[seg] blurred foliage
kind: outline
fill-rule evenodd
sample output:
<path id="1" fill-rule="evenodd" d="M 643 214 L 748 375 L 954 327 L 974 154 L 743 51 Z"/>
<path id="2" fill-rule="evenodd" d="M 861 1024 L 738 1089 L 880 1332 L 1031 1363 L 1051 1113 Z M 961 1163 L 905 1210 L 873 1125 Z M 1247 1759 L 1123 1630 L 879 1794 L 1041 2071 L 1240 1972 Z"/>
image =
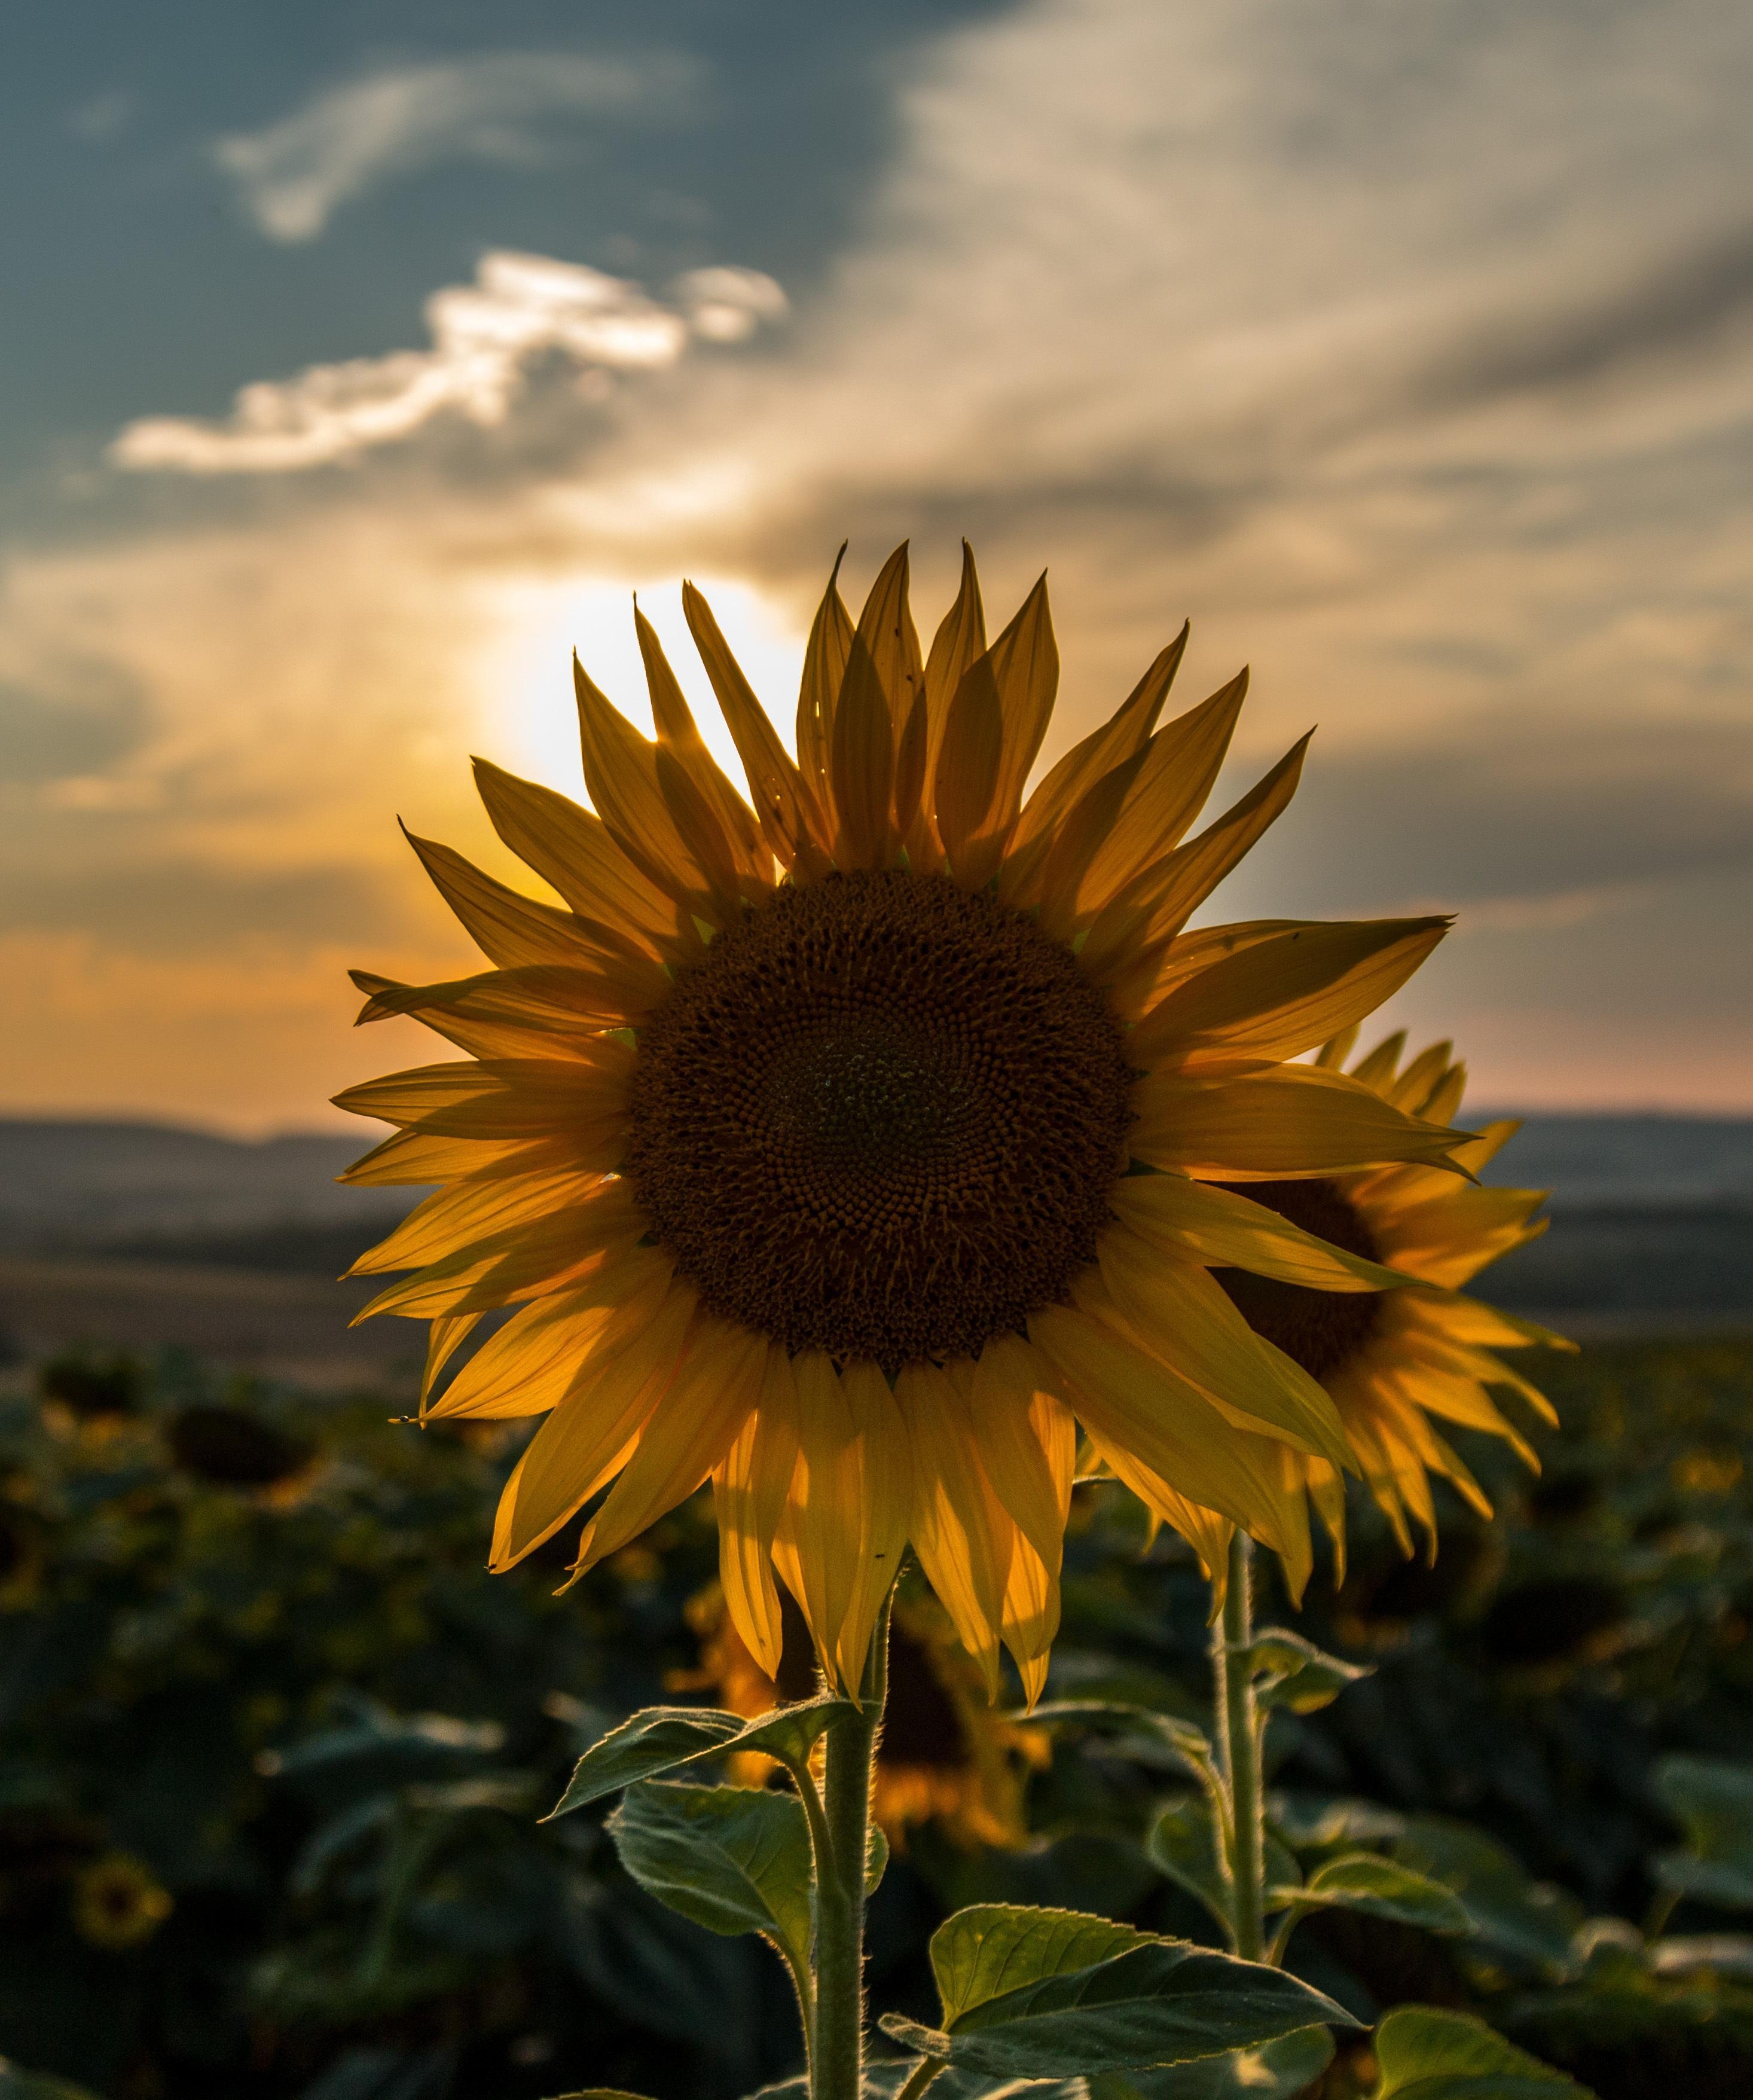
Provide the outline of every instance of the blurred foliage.
<path id="1" fill-rule="evenodd" d="M 588 2085 L 725 2100 L 795 2071 L 789 1986 L 756 1942 L 720 1939 L 658 1906 L 625 1877 L 596 1808 L 544 1824 L 582 1746 L 639 1706 L 707 1696 L 725 1669 L 711 1644 L 714 1547 L 707 1511 L 685 1509 L 560 1600 L 561 1550 L 505 1578 L 483 1572 L 491 1509 L 520 1436 L 392 1424 L 382 1396 L 335 1401 L 224 1379 L 187 1361 L 67 1358 L 0 1401 L 0 2054 L 111 2099 L 529 2100 Z M 1266 1582 L 1261 1614 L 1371 1671 L 1319 1712 L 1276 1711 L 1271 1736 L 1277 1839 L 1306 1880 L 1359 1851 L 1390 1864 L 1326 1877 L 1406 1889 L 1421 1875 L 1455 1893 L 1470 1930 L 1430 1930 L 1391 1911 L 1311 1908 L 1291 1940 L 1290 1965 L 1370 2018 L 1408 2002 L 1473 2013 L 1611 2100 L 1669 2085 L 1704 2100 L 1753 2086 L 1753 1346 L 1729 1341 L 1604 1347 L 1542 1367 L 1566 1426 L 1539 1439 L 1546 1471 L 1530 1480 L 1490 1443 L 1467 1449 L 1498 1509 L 1488 1524 L 1450 1505 L 1436 1564 L 1405 1563 L 1367 1505 L 1354 1503 L 1351 1577 L 1337 1595 L 1319 1572 L 1299 1613 Z M 976 1900 L 1061 1904 L 1213 1941 L 1210 1917 L 1146 1847 L 1187 1787 L 1169 1730 L 1119 1735 L 1065 1725 L 1017 1770 L 1033 1838 L 1006 1848 L 943 1813 L 909 1822 L 874 1904 L 871 1961 L 883 2004 L 934 2017 L 924 1940 L 948 1909 Z M 1130 1701 L 1197 1721 L 1205 1708 L 1205 1586 L 1189 1555 L 1109 1486 L 1077 1493 L 1052 1698 Z M 947 1701 L 931 1755 L 974 1768 L 1015 1732 Z M 1346 2044 L 1311 2092 L 1368 2091 L 1368 2056 Z M 949 1777 L 918 1786 L 924 1802 L 953 1798 Z"/>

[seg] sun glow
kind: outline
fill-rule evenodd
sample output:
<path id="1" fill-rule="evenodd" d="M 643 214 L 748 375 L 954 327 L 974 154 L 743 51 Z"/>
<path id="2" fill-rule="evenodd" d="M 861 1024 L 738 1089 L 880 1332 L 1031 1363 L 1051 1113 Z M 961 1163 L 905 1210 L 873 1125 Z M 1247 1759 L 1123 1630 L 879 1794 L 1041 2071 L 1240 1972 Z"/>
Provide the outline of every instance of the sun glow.
<path id="1" fill-rule="evenodd" d="M 651 734 L 651 718 L 634 625 L 632 590 L 620 581 L 557 581 L 544 579 L 495 587 L 477 680 L 481 755 L 576 798 L 584 795 L 570 663 L 574 647 L 592 679 L 645 735 Z M 804 638 L 783 612 L 745 583 L 701 576 L 694 578 L 788 748 L 793 744 L 793 719 Z M 653 625 L 695 713 L 705 742 L 733 780 L 741 783 L 742 771 L 683 617 L 679 576 L 638 585 L 638 606 Z"/>

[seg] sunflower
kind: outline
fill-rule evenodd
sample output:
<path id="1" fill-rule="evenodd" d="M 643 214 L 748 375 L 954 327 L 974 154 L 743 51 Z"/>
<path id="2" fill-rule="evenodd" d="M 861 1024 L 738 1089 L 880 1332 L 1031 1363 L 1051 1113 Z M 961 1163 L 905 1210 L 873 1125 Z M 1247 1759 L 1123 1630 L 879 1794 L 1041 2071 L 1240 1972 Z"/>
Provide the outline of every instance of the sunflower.
<path id="1" fill-rule="evenodd" d="M 1461 1140 L 1341 1073 L 1288 1064 L 1394 990 L 1442 936 L 1440 919 L 1332 924 L 1276 920 L 1186 933 L 1189 917 L 1288 803 L 1306 738 L 1217 820 L 1189 836 L 1231 742 L 1246 674 L 1159 728 L 1187 632 L 1161 652 L 1118 710 L 1024 792 L 1050 723 L 1058 673 L 1044 578 L 989 646 L 972 562 L 927 655 L 912 624 L 905 547 L 883 567 L 855 627 L 831 578 L 806 649 L 793 760 L 747 684 L 699 593 L 684 585 L 687 620 L 749 780 L 745 801 L 711 758 L 654 631 L 635 607 L 657 737 L 639 736 L 574 661 L 588 810 L 479 761 L 478 788 L 498 836 L 561 900 L 535 900 L 423 838 L 412 846 L 492 968 L 421 987 L 356 973 L 367 1020 L 412 1014 L 470 1055 L 350 1088 L 337 1105 L 399 1127 L 344 1178 L 363 1184 L 441 1185 L 357 1269 L 410 1272 L 365 1310 L 432 1321 L 422 1408 L 450 1418 L 548 1414 L 507 1484 L 491 1559 L 504 1569 L 585 1515 L 575 1570 L 587 1571 L 711 1480 L 729 1611 L 769 1675 L 782 1652 L 779 1580 L 798 1602 L 831 1678 L 856 1684 L 877 1613 L 909 1543 L 994 1690 L 1002 1640 L 1034 1696 L 1053 1635 L 1077 1422 L 1130 1487 L 1213 1558 L 1231 1521 L 1307 1568 L 1303 1459 L 1350 1460 L 1336 1407 L 1308 1371 L 1253 1334 L 1208 1272 L 1218 1262 L 1292 1282 L 1371 1291 L 1402 1279 L 1221 1185 L 1337 1174 L 1388 1161 L 1443 1167 Z"/>
<path id="2" fill-rule="evenodd" d="M 904 1849 L 910 1829 L 932 1822 L 958 1846 L 1015 1846 L 1027 1838 L 1023 1798 L 1028 1774 L 1051 1759 L 1046 1732 L 995 1714 L 985 1702 L 982 1678 L 934 1599 L 903 1594 L 896 1601 L 891 1624 L 888 1666 L 890 1698 L 873 1771 L 872 1813 L 892 1847 Z M 750 1653 L 725 1608 L 722 1590 L 716 1586 L 692 1604 L 688 1615 L 701 1642 L 699 1667 L 672 1674 L 667 1689 L 708 1691 L 720 1706 L 753 1719 L 784 1702 L 809 1697 L 817 1687 L 815 1661 L 809 1630 L 795 1604 L 782 1594 L 783 1639 L 778 1671 L 770 1677 Z M 764 1786 L 783 1768 L 758 1752 L 731 1758 L 731 1778 L 739 1785 Z"/>
<path id="3" fill-rule="evenodd" d="M 1248 1187 L 1249 1198 L 1332 1245 L 1417 1279 L 1416 1288 L 1340 1295 L 1230 1268 L 1215 1277 L 1254 1330 L 1320 1382 L 1337 1407 L 1367 1483 L 1407 1555 L 1413 1551 L 1412 1521 L 1420 1526 L 1434 1557 L 1437 1529 L 1429 1476 L 1445 1476 L 1484 1518 L 1492 1511 L 1476 1480 L 1434 1424 L 1446 1420 L 1501 1438 L 1535 1471 L 1539 1462 L 1526 1438 L 1492 1398 L 1492 1388 L 1515 1392 L 1543 1422 L 1556 1426 L 1557 1414 L 1537 1388 L 1492 1352 L 1537 1343 L 1570 1350 L 1569 1340 L 1464 1295 L 1460 1288 L 1494 1260 L 1544 1233 L 1548 1220 L 1535 1216 L 1546 1192 L 1475 1185 L 1415 1163 Z M 1350 1076 L 1391 1105 L 1433 1123 L 1449 1124 L 1460 1108 L 1466 1074 L 1447 1041 L 1431 1045 L 1401 1070 L 1405 1032 L 1390 1036 L 1353 1066 Z M 1343 1481 L 1324 1458 L 1301 1461 L 1336 1548 L 1336 1580 L 1344 1579 Z M 1520 1128 L 1519 1119 L 1493 1121 L 1451 1155 L 1456 1164 L 1477 1174 Z M 1323 1047 L 1318 1067 L 1339 1070 L 1355 1039 L 1354 1026 Z"/>
<path id="4" fill-rule="evenodd" d="M 174 1901 L 143 1863 L 130 1855 L 111 1853 L 86 1865 L 75 1878 L 73 1897 L 73 1919 L 79 1933 L 90 1943 L 114 1952 L 134 1948 L 152 1936 L 172 1912 Z"/>

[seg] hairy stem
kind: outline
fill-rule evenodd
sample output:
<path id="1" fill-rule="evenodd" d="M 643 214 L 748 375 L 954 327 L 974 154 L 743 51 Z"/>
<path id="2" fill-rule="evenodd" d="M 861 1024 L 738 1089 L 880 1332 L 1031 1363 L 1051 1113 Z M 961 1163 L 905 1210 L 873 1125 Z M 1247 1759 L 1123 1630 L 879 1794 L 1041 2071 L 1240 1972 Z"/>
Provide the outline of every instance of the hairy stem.
<path id="1" fill-rule="evenodd" d="M 811 2100 L 860 2100 L 862 2077 L 864 2017 L 864 1920 L 873 1769 L 887 1691 L 888 1609 L 886 1604 L 875 1629 L 855 1711 L 834 1723 L 826 1732 L 822 1826 L 826 1855 L 817 1860 L 814 2045 L 811 2054 Z"/>
<path id="2" fill-rule="evenodd" d="M 1244 1657 L 1252 1639 L 1251 1586 L 1252 1542 L 1238 1529 L 1231 1540 L 1225 1605 L 1212 1636 L 1218 1746 L 1228 1810 L 1225 1848 L 1231 1882 L 1233 1952 L 1246 1959 L 1259 1961 L 1264 1955 L 1264 1805 L 1259 1716 L 1251 1668 Z"/>

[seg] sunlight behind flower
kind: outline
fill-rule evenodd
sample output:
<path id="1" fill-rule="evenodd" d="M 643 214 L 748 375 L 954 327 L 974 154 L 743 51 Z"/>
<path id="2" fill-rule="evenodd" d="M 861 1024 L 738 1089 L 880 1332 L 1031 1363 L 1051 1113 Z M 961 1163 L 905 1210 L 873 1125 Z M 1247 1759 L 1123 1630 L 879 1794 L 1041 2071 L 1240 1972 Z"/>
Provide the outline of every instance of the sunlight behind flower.
<path id="1" fill-rule="evenodd" d="M 652 582 L 528 579 L 493 587 L 483 616 L 484 640 L 473 683 L 478 696 L 478 749 L 496 762 L 576 798 L 584 796 L 569 660 L 575 647 L 590 675 L 646 736 L 653 728 L 633 619 L 633 595 L 656 630 L 716 760 L 735 777 L 739 763 L 683 617 L 680 576 Z M 710 602 L 729 643 L 789 750 L 793 747 L 795 698 L 805 638 L 779 607 L 745 583 L 702 574 L 693 578 Z"/>

